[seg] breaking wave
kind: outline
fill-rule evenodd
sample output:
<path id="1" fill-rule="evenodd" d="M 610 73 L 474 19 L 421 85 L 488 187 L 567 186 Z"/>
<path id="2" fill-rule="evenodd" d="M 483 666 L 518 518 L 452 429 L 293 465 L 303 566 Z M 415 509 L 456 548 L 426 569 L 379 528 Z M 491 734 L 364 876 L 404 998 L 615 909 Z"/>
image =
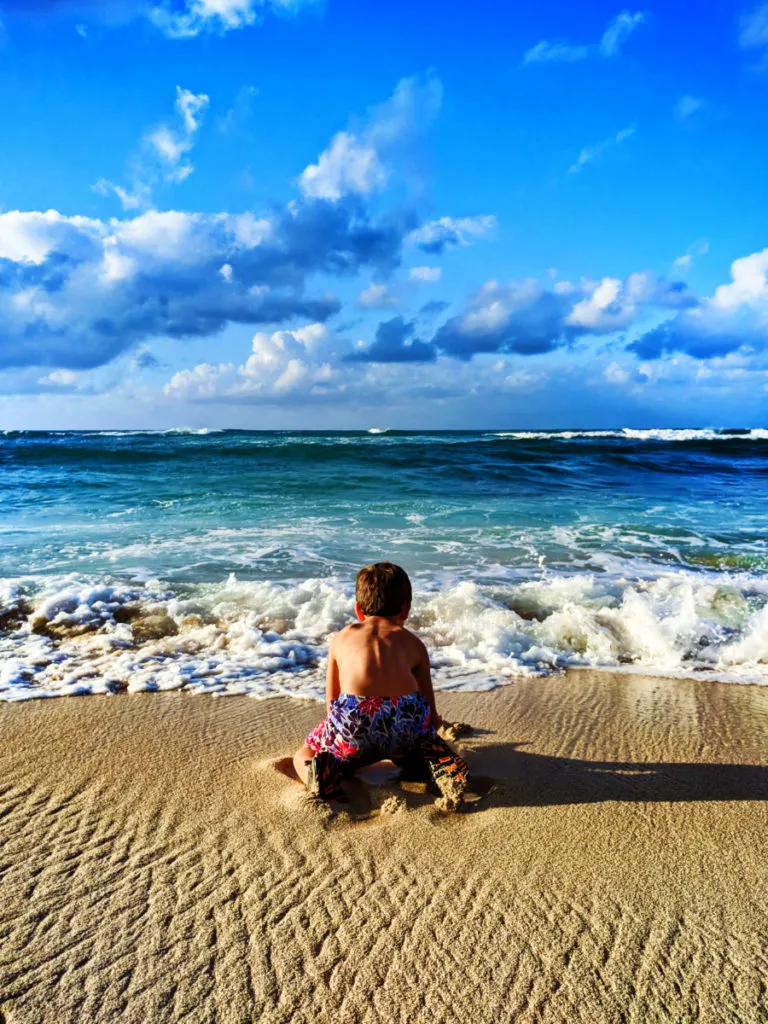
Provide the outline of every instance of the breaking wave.
<path id="1" fill-rule="evenodd" d="M 23 578 L 3 582 L 0 591 L 0 699 L 15 700 L 74 694 L 163 690 L 266 696 L 322 697 L 328 635 L 352 619 L 353 603 L 351 588 L 335 579 L 310 578 L 296 584 L 241 581 L 233 575 L 220 584 L 178 586 L 155 581 L 132 583 L 70 576 L 56 579 Z M 680 570 L 645 579 L 608 578 L 601 575 L 549 575 L 507 584 L 486 585 L 469 580 L 421 582 L 415 594 L 412 624 L 428 644 L 438 689 L 487 690 L 523 675 L 548 675 L 570 667 L 639 671 L 669 676 L 691 676 L 737 682 L 768 683 L 768 579 L 725 573 L 695 574 Z"/>

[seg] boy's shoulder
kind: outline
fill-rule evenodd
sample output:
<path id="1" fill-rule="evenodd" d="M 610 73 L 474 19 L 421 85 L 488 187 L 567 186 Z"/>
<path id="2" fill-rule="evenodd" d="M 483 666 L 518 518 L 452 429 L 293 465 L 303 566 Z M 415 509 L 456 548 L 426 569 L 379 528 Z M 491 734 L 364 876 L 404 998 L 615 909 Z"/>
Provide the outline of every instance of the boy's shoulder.
<path id="1" fill-rule="evenodd" d="M 337 650 L 344 645 L 347 641 L 360 632 L 361 628 L 361 624 L 357 623 L 350 623 L 331 636 L 329 646 Z"/>
<path id="2" fill-rule="evenodd" d="M 404 626 L 402 626 L 401 631 L 406 641 L 417 647 L 426 649 L 424 643 L 418 635 Z"/>
<path id="3" fill-rule="evenodd" d="M 336 648 L 344 645 L 347 641 L 360 636 L 365 636 L 366 632 L 364 624 L 355 622 L 345 626 L 331 637 L 330 644 Z M 422 641 L 415 633 L 403 626 L 399 626 L 390 633 L 390 637 L 394 638 L 403 643 L 417 647 L 426 649 Z"/>

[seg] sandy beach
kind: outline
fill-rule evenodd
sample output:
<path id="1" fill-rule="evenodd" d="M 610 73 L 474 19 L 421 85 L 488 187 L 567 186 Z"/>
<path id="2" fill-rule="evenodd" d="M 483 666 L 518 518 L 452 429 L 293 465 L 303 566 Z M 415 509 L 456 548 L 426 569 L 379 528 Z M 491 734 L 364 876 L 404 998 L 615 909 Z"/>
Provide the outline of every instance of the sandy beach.
<path id="1" fill-rule="evenodd" d="M 361 783 L 350 811 L 331 815 L 309 801 L 282 763 L 320 716 L 320 706 L 311 702 L 155 694 L 58 699 L 0 706 L 2 900 L 0 904 L 0 1019 L 6 1024 L 83 1024 L 102 1021 L 149 1022 L 476 1022 L 763 1022 L 768 1019 L 768 756 L 768 688 L 572 671 L 565 677 L 519 681 L 490 693 L 439 694 L 442 713 L 475 729 L 459 746 L 476 774 L 493 779 L 493 790 L 458 815 L 441 815 L 420 787 Z"/>

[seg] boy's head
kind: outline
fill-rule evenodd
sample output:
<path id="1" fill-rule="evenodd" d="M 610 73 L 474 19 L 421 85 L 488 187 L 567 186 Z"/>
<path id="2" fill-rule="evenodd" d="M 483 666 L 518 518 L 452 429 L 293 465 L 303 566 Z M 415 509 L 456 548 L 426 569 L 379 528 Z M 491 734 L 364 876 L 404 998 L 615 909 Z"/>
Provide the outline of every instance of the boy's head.
<path id="1" fill-rule="evenodd" d="M 402 568 L 389 562 L 380 562 L 365 567 L 357 574 L 355 595 L 356 603 L 356 611 L 360 619 L 367 616 L 402 617 L 404 621 L 409 612 L 412 598 L 412 587 L 408 576 Z"/>

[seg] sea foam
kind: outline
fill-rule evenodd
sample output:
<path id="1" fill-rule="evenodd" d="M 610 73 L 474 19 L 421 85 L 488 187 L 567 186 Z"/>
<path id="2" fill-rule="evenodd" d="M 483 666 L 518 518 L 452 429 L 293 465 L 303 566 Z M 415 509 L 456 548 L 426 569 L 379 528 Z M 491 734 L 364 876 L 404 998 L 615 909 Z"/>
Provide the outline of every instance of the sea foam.
<path id="1" fill-rule="evenodd" d="M 71 577 L 49 580 L 27 578 L 4 582 L 0 594 L 0 700 L 19 700 L 60 695 L 181 689 L 198 693 L 321 698 L 328 637 L 353 618 L 353 598 L 349 586 L 333 579 L 308 579 L 295 584 L 242 581 L 232 575 L 223 583 L 180 587 L 155 580 L 131 584 Z M 585 574 L 551 575 L 506 584 L 482 585 L 471 580 L 422 582 L 416 592 L 411 623 L 429 647 L 437 689 L 483 690 L 507 683 L 522 675 L 548 675 L 572 666 L 768 684 L 768 581 L 720 573 L 704 575 L 678 571 L 644 579 Z"/>

